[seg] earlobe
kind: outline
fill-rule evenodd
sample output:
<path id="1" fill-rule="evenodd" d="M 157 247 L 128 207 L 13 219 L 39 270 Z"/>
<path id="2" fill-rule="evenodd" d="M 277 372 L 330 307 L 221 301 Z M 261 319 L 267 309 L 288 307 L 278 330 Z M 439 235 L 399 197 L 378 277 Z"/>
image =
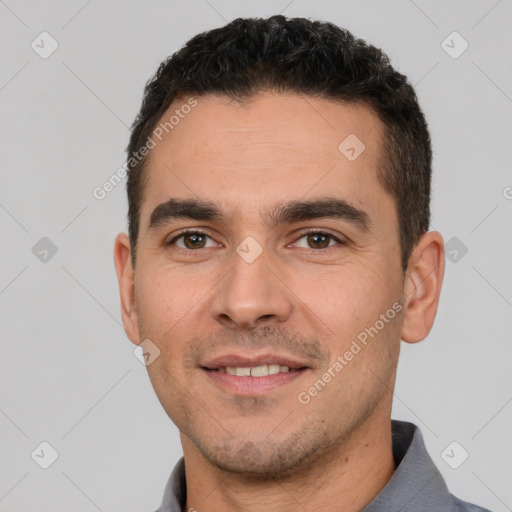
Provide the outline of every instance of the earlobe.
<path id="1" fill-rule="evenodd" d="M 139 345 L 138 319 L 136 311 L 134 293 L 134 276 L 131 258 L 131 247 L 128 235 L 124 233 L 119 233 L 115 239 L 114 248 L 114 260 L 118 281 L 120 294 L 122 321 L 128 338 L 135 344 Z"/>
<path id="2" fill-rule="evenodd" d="M 404 291 L 405 307 L 404 322 L 402 330 L 402 340 L 412 344 L 421 341 L 427 336 L 431 329 L 436 315 L 444 273 L 445 260 L 442 237 L 439 232 L 432 231 L 426 233 L 422 236 L 414 249 L 409 262 Z"/>

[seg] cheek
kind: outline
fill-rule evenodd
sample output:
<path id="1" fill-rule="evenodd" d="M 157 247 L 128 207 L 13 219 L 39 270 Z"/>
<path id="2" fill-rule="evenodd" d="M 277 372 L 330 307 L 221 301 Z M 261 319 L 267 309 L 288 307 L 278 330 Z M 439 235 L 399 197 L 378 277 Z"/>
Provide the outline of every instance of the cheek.
<path id="1" fill-rule="evenodd" d="M 165 329 L 169 329 L 181 319 L 186 320 L 187 315 L 193 313 L 194 309 L 199 306 L 207 288 L 207 284 L 204 279 L 198 277 L 189 272 L 184 272 L 164 264 L 143 267 L 139 272 L 136 278 L 135 289 L 135 298 L 139 314 L 149 320 L 153 321 L 153 326 L 160 332 Z"/>
<path id="2" fill-rule="evenodd" d="M 302 297 L 305 304 L 301 313 L 309 316 L 319 339 L 329 352 L 331 365 L 341 357 L 342 372 L 334 372 L 338 377 L 332 389 L 342 389 L 351 390 L 350 396 L 367 393 L 367 386 L 374 390 L 392 377 L 390 373 L 398 356 L 401 317 L 397 311 L 400 307 L 397 283 L 367 268 L 361 274 L 360 269 L 348 268 L 316 280 L 317 285 L 308 293 L 303 292 Z M 330 398 L 337 401 L 337 393 Z M 379 381 L 375 375 L 381 376 Z"/>
<path id="3" fill-rule="evenodd" d="M 354 335 L 369 324 L 375 322 L 392 304 L 395 299 L 391 299 L 395 293 L 392 288 L 392 284 L 370 266 L 364 266 L 354 262 L 338 267 L 329 272 L 310 274 L 303 273 L 295 278 L 295 282 L 292 288 L 300 299 L 298 303 L 306 315 L 312 317 L 320 327 L 324 327 L 328 333 L 335 334 L 337 339 L 342 340 Z"/>

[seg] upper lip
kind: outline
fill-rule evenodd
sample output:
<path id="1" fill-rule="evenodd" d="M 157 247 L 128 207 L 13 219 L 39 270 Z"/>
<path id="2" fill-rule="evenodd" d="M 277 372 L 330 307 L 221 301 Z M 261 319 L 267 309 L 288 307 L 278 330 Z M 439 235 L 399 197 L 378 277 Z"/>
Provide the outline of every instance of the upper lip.
<path id="1" fill-rule="evenodd" d="M 217 356 L 207 361 L 201 365 L 203 368 L 212 369 L 217 369 L 223 367 L 253 367 L 271 364 L 278 364 L 281 366 L 287 366 L 292 369 L 297 369 L 306 367 L 310 367 L 306 363 L 290 356 L 278 354 L 267 353 L 263 354 L 250 356 L 246 354 L 226 354 Z"/>

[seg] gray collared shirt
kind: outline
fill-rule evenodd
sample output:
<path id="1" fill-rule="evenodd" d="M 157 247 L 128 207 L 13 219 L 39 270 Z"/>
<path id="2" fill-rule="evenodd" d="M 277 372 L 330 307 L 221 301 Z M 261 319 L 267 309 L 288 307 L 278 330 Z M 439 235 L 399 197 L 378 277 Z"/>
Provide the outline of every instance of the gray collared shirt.
<path id="1" fill-rule="evenodd" d="M 489 510 L 463 501 L 450 494 L 444 480 L 427 452 L 419 429 L 411 423 L 392 420 L 392 440 L 395 463 L 397 468 L 392 478 L 384 488 L 362 512 L 423 512 L 427 511 L 444 512 L 490 512 Z M 185 512 L 186 490 L 184 461 L 182 457 L 176 465 L 166 485 L 162 504 L 156 512 Z"/>

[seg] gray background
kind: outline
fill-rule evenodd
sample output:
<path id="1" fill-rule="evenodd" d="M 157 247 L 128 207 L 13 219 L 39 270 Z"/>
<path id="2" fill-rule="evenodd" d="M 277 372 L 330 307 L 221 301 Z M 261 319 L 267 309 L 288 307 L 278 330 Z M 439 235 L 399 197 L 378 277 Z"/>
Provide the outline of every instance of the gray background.
<path id="1" fill-rule="evenodd" d="M 161 407 L 123 329 L 112 253 L 115 234 L 126 229 L 124 181 L 102 200 L 93 198 L 93 189 L 103 184 L 124 162 L 129 126 L 140 106 L 143 86 L 160 61 L 197 33 L 241 16 L 267 16 L 278 13 L 329 20 L 385 49 L 399 70 L 411 78 L 430 123 L 435 153 L 432 226 L 442 232 L 454 261 L 448 260 L 437 323 L 427 340 L 417 345 L 403 345 L 393 417 L 412 421 L 420 426 L 430 452 L 454 494 L 497 511 L 512 510 L 512 440 L 511 329 L 512 325 L 511 218 L 512 177 L 510 170 L 512 91 L 511 87 L 512 5 L 511 1 L 325 1 L 314 4 L 296 0 L 236 3 L 232 0 L 156 1 L 91 1 L 47 2 L 4 0 L 0 2 L 1 63 L 0 76 L 1 161 L 0 214 L 1 241 L 0 290 L 1 367 L 0 372 L 0 511 L 151 511 L 159 505 L 166 480 L 181 451 L 177 431 Z M 30 455 L 45 440 L 60 454 L 48 469 L 42 469 Z M 440 454 L 455 440 L 470 456 L 457 470 L 450 467 Z M 45 60 L 31 48 L 32 41 L 50 49 L 38 34 L 47 30 L 60 46 Z M 445 39 L 456 30 L 470 47 L 455 59 L 465 43 L 457 36 Z M 449 452 L 452 464 L 460 462 L 461 450 Z M 43 447 L 34 458 L 40 462 L 51 453 Z M 43 253 L 48 244 L 49 238 L 58 251 Z"/>

